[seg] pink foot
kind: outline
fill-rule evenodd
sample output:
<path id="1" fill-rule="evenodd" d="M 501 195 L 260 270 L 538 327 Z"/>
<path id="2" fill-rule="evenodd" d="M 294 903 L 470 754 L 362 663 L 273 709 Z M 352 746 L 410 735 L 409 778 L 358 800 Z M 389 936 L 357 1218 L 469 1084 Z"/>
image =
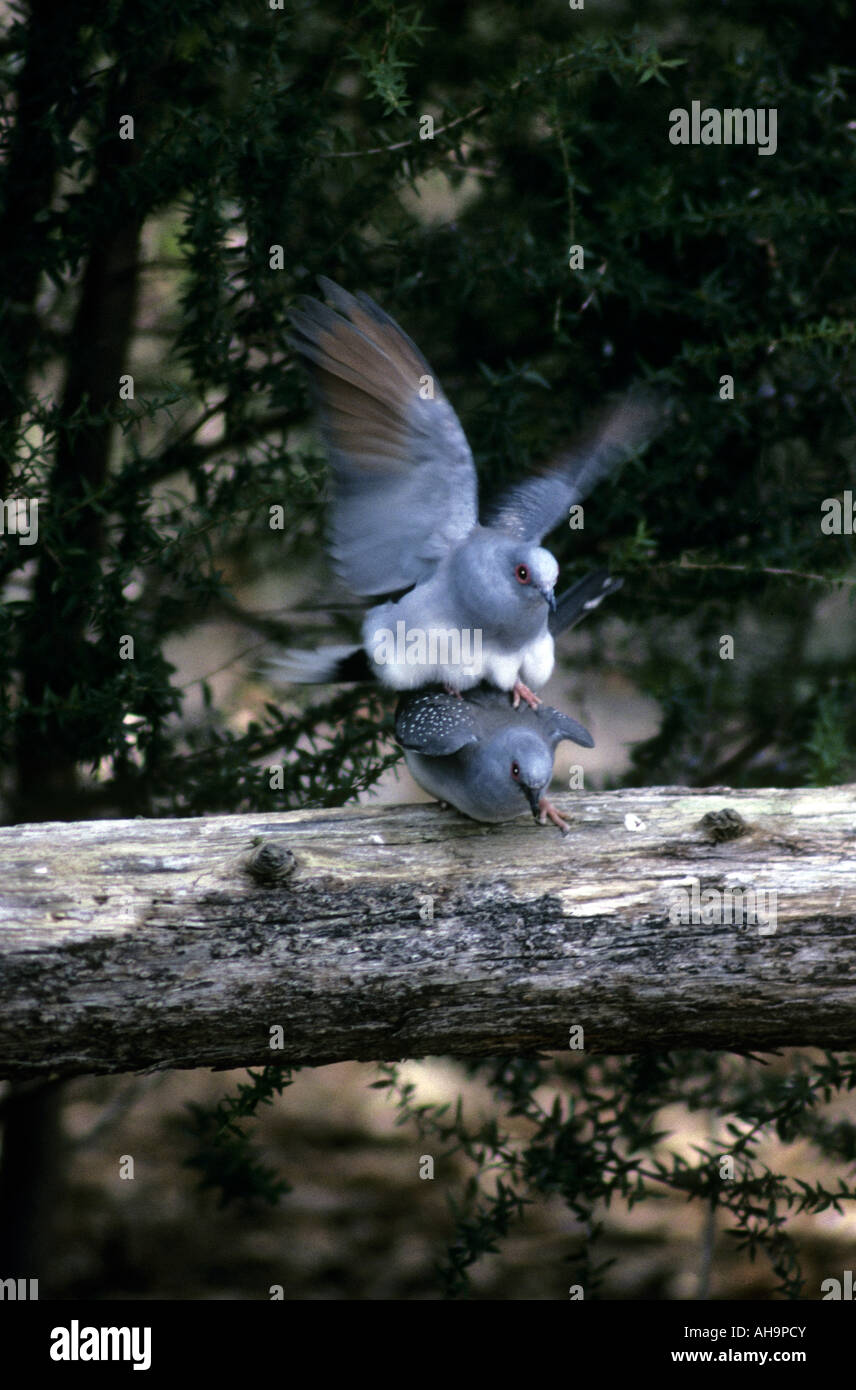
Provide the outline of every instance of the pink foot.
<path id="1" fill-rule="evenodd" d="M 541 797 L 539 801 L 539 823 L 544 826 L 548 818 L 560 829 L 563 835 L 567 835 L 570 831 L 570 824 L 560 814 L 545 797 Z"/>
<path id="2" fill-rule="evenodd" d="M 537 708 L 541 701 L 526 685 L 517 679 L 513 687 L 513 708 L 518 708 L 521 700 L 521 698 L 533 709 Z"/>
<path id="3" fill-rule="evenodd" d="M 462 692 L 447 683 L 445 683 L 443 688 L 447 694 L 463 699 Z"/>

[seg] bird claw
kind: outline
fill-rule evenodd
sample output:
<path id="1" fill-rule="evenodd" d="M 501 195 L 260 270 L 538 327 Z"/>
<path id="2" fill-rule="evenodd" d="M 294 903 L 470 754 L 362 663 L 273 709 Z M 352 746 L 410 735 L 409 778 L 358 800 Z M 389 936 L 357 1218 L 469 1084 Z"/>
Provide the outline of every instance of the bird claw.
<path id="1" fill-rule="evenodd" d="M 444 683 L 444 689 L 445 693 L 458 698 L 463 699 L 462 692 L 454 687 L 447 683 Z"/>
<path id="2" fill-rule="evenodd" d="M 520 704 L 521 698 L 533 709 L 537 708 L 542 702 L 523 682 L 517 680 L 513 687 L 513 708 L 517 709 Z"/>
<path id="3" fill-rule="evenodd" d="M 545 826 L 548 819 L 560 829 L 563 836 L 570 832 L 570 823 L 564 819 L 552 804 L 548 801 L 546 797 L 542 797 L 539 802 L 539 808 L 540 814 L 538 818 L 540 824 Z"/>

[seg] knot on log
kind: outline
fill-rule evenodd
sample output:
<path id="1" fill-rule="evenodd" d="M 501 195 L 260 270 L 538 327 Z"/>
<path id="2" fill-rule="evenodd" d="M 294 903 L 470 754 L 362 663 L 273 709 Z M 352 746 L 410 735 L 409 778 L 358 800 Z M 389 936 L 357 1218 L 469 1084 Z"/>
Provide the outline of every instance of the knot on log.
<path id="1" fill-rule="evenodd" d="M 285 847 L 268 840 L 262 842 L 249 856 L 245 865 L 246 872 L 262 886 L 274 886 L 288 880 L 295 871 L 297 864 L 294 854 Z"/>
<path id="2" fill-rule="evenodd" d="M 715 842 L 722 842 L 736 839 L 749 833 L 750 827 L 740 814 L 732 808 L 725 808 L 707 813 L 700 821 L 700 825 Z"/>

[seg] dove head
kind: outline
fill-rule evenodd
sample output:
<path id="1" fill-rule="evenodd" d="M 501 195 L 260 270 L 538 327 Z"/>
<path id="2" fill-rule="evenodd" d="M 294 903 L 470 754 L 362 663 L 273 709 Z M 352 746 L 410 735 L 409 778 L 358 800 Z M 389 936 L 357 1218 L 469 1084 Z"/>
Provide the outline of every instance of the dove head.
<path id="1" fill-rule="evenodd" d="M 486 627 L 516 635 L 535 633 L 546 624 L 548 610 L 555 610 L 554 588 L 558 575 L 558 565 L 553 555 L 543 547 L 492 529 L 478 527 L 453 556 L 454 580 L 461 600 L 475 617 L 484 617 Z"/>
<path id="2" fill-rule="evenodd" d="M 540 800 L 549 786 L 553 771 L 553 753 L 541 737 L 530 731 L 512 726 L 504 730 L 479 748 L 474 763 L 473 771 L 483 777 L 485 785 L 491 784 L 498 802 L 501 798 L 514 803 L 515 788 L 526 801 L 537 820 Z"/>

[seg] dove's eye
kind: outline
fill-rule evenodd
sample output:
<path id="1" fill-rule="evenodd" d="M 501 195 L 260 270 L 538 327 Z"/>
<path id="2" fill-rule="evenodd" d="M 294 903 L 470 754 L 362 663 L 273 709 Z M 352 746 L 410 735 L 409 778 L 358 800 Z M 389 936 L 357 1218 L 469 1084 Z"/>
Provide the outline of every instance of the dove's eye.
<path id="1" fill-rule="evenodd" d="M 527 565 L 520 563 L 522 564 L 517 565 L 515 571 L 515 576 L 520 583 L 524 585 L 530 583 L 531 578 L 529 569 Z"/>
<path id="2" fill-rule="evenodd" d="M 514 779 L 518 779 L 520 775 L 520 769 L 519 764 L 514 760 L 511 765 L 511 774 Z"/>

